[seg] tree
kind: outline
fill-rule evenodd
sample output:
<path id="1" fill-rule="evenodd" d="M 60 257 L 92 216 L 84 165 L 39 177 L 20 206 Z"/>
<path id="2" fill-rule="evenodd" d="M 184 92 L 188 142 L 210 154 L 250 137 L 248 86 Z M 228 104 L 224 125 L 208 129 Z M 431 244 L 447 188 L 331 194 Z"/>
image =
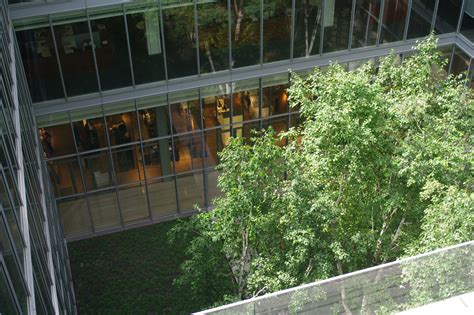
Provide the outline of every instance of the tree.
<path id="1" fill-rule="evenodd" d="M 219 303 L 246 298 L 388 262 L 401 256 L 473 238 L 472 128 L 472 95 L 462 78 L 446 77 L 434 37 L 417 45 L 418 53 L 400 63 L 394 55 L 382 59 L 379 68 L 369 64 L 347 73 L 341 65 L 331 65 L 326 73 L 316 70 L 306 79 L 293 75 L 290 104 L 298 107 L 304 120 L 302 127 L 284 134 L 289 144 L 283 148 L 277 145 L 272 131 L 256 134 L 249 145 L 236 138 L 221 154 L 219 185 L 224 195 L 215 201 L 215 210 L 197 215 L 179 227 L 175 235 L 181 230 L 192 231 L 189 249 L 190 259 L 184 263 L 184 276 L 177 280 L 182 284 L 188 283 L 193 272 L 204 270 L 203 262 L 196 258 L 206 256 L 212 263 L 219 260 L 223 263 L 215 268 L 227 268 L 215 286 L 222 286 L 224 277 L 227 291 L 217 294 L 212 302 Z M 361 308 L 367 310 L 368 301 L 364 296 Z M 208 286 L 214 280 L 210 274 L 204 281 Z M 442 227 L 435 227 L 440 219 L 444 220 Z M 342 301 L 346 294 L 342 288 Z"/>

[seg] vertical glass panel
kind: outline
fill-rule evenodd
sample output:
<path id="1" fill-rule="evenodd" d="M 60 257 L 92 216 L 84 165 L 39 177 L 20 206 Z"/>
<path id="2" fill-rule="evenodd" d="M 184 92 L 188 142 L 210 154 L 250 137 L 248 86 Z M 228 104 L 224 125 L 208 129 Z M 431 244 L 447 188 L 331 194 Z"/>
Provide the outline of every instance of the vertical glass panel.
<path id="1" fill-rule="evenodd" d="M 437 34 L 442 34 L 446 33 L 455 32 L 457 27 L 463 0 L 454 0 L 444 1 L 440 0 L 439 2 L 435 26 L 435 30 Z"/>
<path id="2" fill-rule="evenodd" d="M 56 197 L 67 196 L 72 195 L 83 192 L 83 185 L 81 179 L 80 169 L 76 157 L 49 161 L 47 162 L 49 174 L 52 182 Z"/>
<path id="3" fill-rule="evenodd" d="M 119 88 L 132 85 L 130 64 L 123 12 L 120 8 L 114 8 L 112 12 L 108 12 L 107 15 L 95 16 L 93 12 L 91 16 L 91 28 L 95 46 L 95 51 L 101 84 L 102 90 L 107 90 Z"/>
<path id="4" fill-rule="evenodd" d="M 139 111 L 139 121 L 142 138 L 145 140 L 147 139 L 165 136 L 170 135 L 171 133 L 166 96 L 162 96 L 154 97 L 140 100 L 137 100 L 137 107 Z"/>
<path id="5" fill-rule="evenodd" d="M 115 190 L 106 190 L 88 195 L 88 202 L 91 207 L 91 212 L 94 226 L 96 230 L 120 226 L 121 224 L 119 211 L 119 207 L 117 201 L 117 196 Z"/>
<path id="6" fill-rule="evenodd" d="M 204 153 L 201 138 L 201 132 L 186 135 L 178 136 L 174 138 L 175 153 L 175 164 L 177 173 L 184 172 L 197 169 L 201 169 L 203 166 L 203 162 L 202 157 L 206 154 Z"/>
<path id="7" fill-rule="evenodd" d="M 407 35 L 407 39 L 417 38 L 422 37 L 428 35 L 431 29 L 431 25 L 435 3 L 437 1 L 431 0 L 412 0 L 412 8 L 410 16 L 409 26 Z"/>
<path id="8" fill-rule="evenodd" d="M 465 8 L 463 16 L 462 24 L 461 29 L 461 33 L 472 42 L 474 41 L 474 1 L 470 0 L 466 0 Z"/>
<path id="9" fill-rule="evenodd" d="M 106 136 L 106 132 L 104 128 L 104 121 L 101 107 L 95 106 L 95 107 L 83 109 L 75 112 L 71 112 L 70 116 L 73 123 L 74 134 L 77 146 L 78 152 L 94 150 L 108 146 L 107 145 Z"/>
<path id="10" fill-rule="evenodd" d="M 200 69 L 201 73 L 208 73 L 229 69 L 228 30 L 228 17 L 227 0 L 218 0 L 211 2 L 203 0 L 198 0 L 197 8 L 199 37 Z"/>
<path id="11" fill-rule="evenodd" d="M 185 212 L 195 210 L 196 206 L 200 208 L 204 207 L 204 189 L 203 176 L 202 171 L 194 173 L 191 174 L 181 175 L 177 177 L 177 181 L 180 212 Z"/>
<path id="12" fill-rule="evenodd" d="M 177 214 L 176 194 L 175 181 L 173 177 L 169 177 L 165 178 L 152 180 L 148 182 L 148 187 L 149 199 L 152 216 L 153 218 L 157 218 Z"/>
<path id="13" fill-rule="evenodd" d="M 60 98 L 64 98 L 64 93 L 60 76 L 56 53 L 54 47 L 54 42 L 50 27 L 44 27 L 20 31 L 16 32 L 24 69 L 28 83 L 31 96 L 33 102 L 38 102 Z"/>
<path id="14" fill-rule="evenodd" d="M 2 265 L 1 267 L 0 265 L 0 296 L 2 296 L 2 299 L 0 301 L 0 309 L 6 314 L 16 314 L 16 308 L 12 298 L 10 290 L 7 284 L 7 281 L 5 277 L 5 272 Z"/>
<path id="15" fill-rule="evenodd" d="M 48 158 L 72 154 L 76 152 L 70 123 L 40 128 L 39 131 L 40 138 L 45 157 Z"/>
<path id="16" fill-rule="evenodd" d="M 471 59 L 471 63 L 469 72 L 470 84 L 471 89 L 474 90 L 474 63 L 473 59 Z"/>
<path id="17" fill-rule="evenodd" d="M 201 129 L 201 121 L 200 106 L 198 98 L 198 90 L 189 90 L 187 91 L 179 92 L 170 94 L 169 97 L 171 115 L 173 131 L 173 134 L 178 134 Z"/>
<path id="18" fill-rule="evenodd" d="M 223 83 L 222 84 L 201 88 L 201 93 L 203 113 L 204 128 L 210 128 L 221 125 L 223 123 L 223 119 L 218 119 L 220 118 L 220 116 L 224 117 L 228 119 L 230 116 L 230 84 Z M 230 123 L 230 119 L 229 121 L 226 123 Z"/>
<path id="19" fill-rule="evenodd" d="M 149 211 L 148 207 L 147 194 L 145 184 L 144 182 L 138 184 L 126 187 L 122 187 L 118 188 L 118 194 L 121 211 L 124 223 L 130 223 L 136 221 L 140 221 L 149 218 Z"/>
<path id="20" fill-rule="evenodd" d="M 311 55 L 319 54 L 320 46 L 320 33 L 322 13 L 322 1 L 300 0 L 295 0 L 295 20 L 294 43 L 294 57 L 307 57 Z"/>
<path id="21" fill-rule="evenodd" d="M 262 78 L 263 97 L 262 98 L 263 103 L 262 106 L 262 118 L 273 115 L 283 114 L 288 112 L 288 92 L 287 90 L 289 86 L 288 77 L 288 73 L 283 73 L 283 74 L 267 77 Z"/>
<path id="22" fill-rule="evenodd" d="M 258 122 L 249 122 L 251 123 L 247 123 L 243 124 L 242 136 L 244 137 L 247 143 L 249 143 L 252 134 L 252 130 L 260 130 Z"/>
<path id="23" fill-rule="evenodd" d="M 163 20 L 165 41 L 168 78 L 170 79 L 189 76 L 197 74 L 196 37 L 196 33 L 194 25 L 194 10 L 193 1 L 188 0 L 172 2 L 162 7 L 163 13 Z"/>
<path id="24" fill-rule="evenodd" d="M 231 34 L 232 38 L 232 55 L 233 61 L 232 68 L 236 68 L 258 64 L 260 61 L 260 21 L 260 2 L 252 0 L 243 0 L 239 1 L 233 1 L 234 7 L 232 11 L 232 30 Z"/>
<path id="25" fill-rule="evenodd" d="M 125 102 L 127 103 L 111 104 L 111 106 L 104 107 L 104 112 L 106 116 L 110 145 L 112 146 L 124 144 L 131 142 L 137 141 L 140 139 L 139 134 L 136 114 L 135 107 L 133 102 Z"/>
<path id="26" fill-rule="evenodd" d="M 92 232 L 92 230 L 88 207 L 85 196 L 70 198 L 58 201 L 58 207 L 64 230 L 65 235 L 69 236 Z"/>
<path id="27" fill-rule="evenodd" d="M 470 61 L 470 58 L 460 49 L 456 47 L 453 58 L 451 68 L 451 74 L 455 75 L 464 74 L 468 69 Z"/>
<path id="28" fill-rule="evenodd" d="M 352 48 L 356 48 L 360 47 L 371 46 L 376 44 L 378 28 L 379 19 L 381 7 L 381 1 L 375 0 L 356 0 L 356 5 L 354 19 L 354 24 L 352 42 Z"/>
<path id="29" fill-rule="evenodd" d="M 227 128 L 218 128 L 216 129 L 208 130 L 204 132 L 204 137 L 205 167 L 211 167 L 217 165 L 218 161 L 218 152 L 221 152 L 223 148 L 227 143 L 230 137 L 230 130 Z"/>
<path id="30" fill-rule="evenodd" d="M 64 79 L 66 88 L 66 92 L 68 96 L 73 96 L 95 92 L 98 92 L 98 85 L 96 71 L 93 58 L 92 45 L 88 24 L 84 17 L 84 20 L 72 23 L 68 22 L 53 22 L 54 31 Z M 94 43 L 98 42 L 98 32 L 93 33 Z"/>
<path id="31" fill-rule="evenodd" d="M 352 0 L 324 0 L 324 16 L 323 20 L 324 26 L 323 52 L 325 53 L 335 51 L 344 50 L 348 49 L 348 43 L 350 27 Z"/>
<path id="32" fill-rule="evenodd" d="M 290 59 L 291 18 L 291 14 L 292 0 L 264 0 L 263 17 L 263 62 L 269 62 Z"/>
<path id="33" fill-rule="evenodd" d="M 112 149 L 112 158 L 114 163 L 115 173 L 116 180 L 118 185 L 141 181 L 145 179 L 141 152 L 139 144 L 134 144 L 130 146 L 123 146 L 118 148 Z"/>
<path id="34" fill-rule="evenodd" d="M 108 153 L 108 151 L 101 151 L 97 152 L 87 153 L 79 156 L 82 167 L 84 179 L 85 184 L 87 191 L 90 191 L 107 187 L 111 186 L 113 184 L 112 181 L 110 163 Z"/>
<path id="35" fill-rule="evenodd" d="M 142 8 L 139 12 L 127 11 L 127 27 L 128 27 L 135 83 L 140 84 L 165 80 L 165 74 L 161 33 L 159 19 L 159 12 L 156 8 L 150 9 L 146 9 Z"/>
<path id="36" fill-rule="evenodd" d="M 173 173 L 173 155 L 171 142 L 171 138 L 160 138 L 162 139 L 145 142 L 144 145 L 144 160 L 147 176 L 147 178 L 154 178 L 158 177 L 167 176 Z M 179 152 L 175 152 L 176 157 Z"/>
<path id="37" fill-rule="evenodd" d="M 217 186 L 218 179 L 219 175 L 220 175 L 218 171 L 214 170 L 206 170 L 207 182 L 208 188 L 207 186 L 208 199 L 211 207 L 212 205 L 213 207 L 213 202 L 214 198 L 220 197 L 223 195 L 221 191 Z"/>
<path id="38" fill-rule="evenodd" d="M 408 1 L 406 0 L 386 0 L 384 8 L 383 23 L 382 25 L 380 42 L 384 43 L 402 40 L 403 39 L 404 31 L 406 20 Z"/>
<path id="39" fill-rule="evenodd" d="M 236 124 L 236 123 L 248 120 L 257 119 L 260 117 L 260 105 L 259 107 L 260 99 L 259 79 L 253 79 L 249 80 L 235 82 L 233 90 L 233 123 Z"/>
<path id="40" fill-rule="evenodd" d="M 287 116 L 284 116 L 280 117 L 276 117 L 268 119 L 263 121 L 262 125 L 264 129 L 269 129 L 267 128 L 272 127 L 275 133 L 275 137 L 278 137 L 279 134 L 288 130 L 288 118 Z M 281 146 L 285 145 L 285 140 L 279 140 L 278 143 Z"/>

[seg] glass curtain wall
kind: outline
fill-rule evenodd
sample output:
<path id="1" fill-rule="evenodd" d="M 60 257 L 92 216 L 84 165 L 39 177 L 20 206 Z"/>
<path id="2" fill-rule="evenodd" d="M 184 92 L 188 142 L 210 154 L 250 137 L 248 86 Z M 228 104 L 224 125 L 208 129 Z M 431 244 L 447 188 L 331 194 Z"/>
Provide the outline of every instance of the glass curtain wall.
<path id="1" fill-rule="evenodd" d="M 356 0 L 356 5 L 355 10 L 353 31 L 352 40 L 352 48 L 362 47 L 375 45 L 377 40 L 377 36 L 380 14 L 381 6 L 381 2 L 377 0 Z"/>

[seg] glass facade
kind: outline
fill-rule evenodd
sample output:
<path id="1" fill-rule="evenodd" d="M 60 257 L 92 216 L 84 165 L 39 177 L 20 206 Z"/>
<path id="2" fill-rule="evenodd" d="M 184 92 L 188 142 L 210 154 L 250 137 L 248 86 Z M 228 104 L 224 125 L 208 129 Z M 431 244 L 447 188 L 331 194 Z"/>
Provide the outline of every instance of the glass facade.
<path id="1" fill-rule="evenodd" d="M 469 37 L 472 32 L 472 6 L 468 0 L 462 15 L 462 0 L 450 1 L 416 0 L 245 0 L 239 1 L 217 0 L 211 1 L 197 0 L 173 1 L 133 2 L 65 13 L 56 13 L 44 18 L 36 18 L 30 21 L 15 21 L 16 34 L 34 103 L 78 96 L 93 93 L 97 94 L 123 88 L 133 89 L 140 85 L 217 72 L 224 72 L 234 69 L 323 54 L 423 37 L 433 29 L 439 34 L 456 32 L 459 18 L 463 17 L 463 34 Z"/>
<path id="2" fill-rule="evenodd" d="M 27 85 L 23 70 L 20 56 L 29 58 L 30 63 L 25 65 L 26 73 L 31 69 L 45 67 L 44 61 L 53 56 L 50 28 L 46 27 L 35 35 L 27 30 L 19 36 L 28 39 L 33 39 L 38 43 L 40 50 L 35 52 L 26 46 L 16 47 L 12 36 L 13 30 L 7 9 L 6 1 L 1 1 L 0 6 L 1 19 L 0 48 L 0 144 L 0 314 L 75 314 L 76 310 L 67 250 L 54 196 L 50 188 L 48 172 L 40 155 L 49 152 L 47 147 L 40 148 L 29 89 L 33 98 L 42 93 L 55 93 L 50 89 L 46 89 L 36 78 Z M 46 75 L 58 84 L 56 73 L 48 73 Z M 56 186 L 56 193 L 68 193 Z M 45 60 L 38 59 L 36 53 L 44 55 Z M 64 143 L 57 146 L 66 151 Z"/>

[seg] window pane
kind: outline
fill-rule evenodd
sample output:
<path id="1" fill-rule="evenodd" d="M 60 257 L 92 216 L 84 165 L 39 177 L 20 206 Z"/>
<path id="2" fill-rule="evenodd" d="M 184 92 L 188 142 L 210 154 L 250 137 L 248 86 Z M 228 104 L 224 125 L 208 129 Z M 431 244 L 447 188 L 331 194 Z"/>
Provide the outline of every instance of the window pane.
<path id="1" fill-rule="evenodd" d="M 106 116 L 107 125 L 109 132 L 109 141 L 112 146 L 124 144 L 131 142 L 137 141 L 140 139 L 138 129 L 137 121 L 136 116 L 136 111 L 122 113 L 110 115 L 110 114 Z"/>
<path id="2" fill-rule="evenodd" d="M 2 299 L 0 299 L 0 309 L 6 314 L 16 314 L 16 308 L 13 301 L 9 288 L 8 289 L 6 278 L 5 278 L 3 266 L 0 265 L 0 296 L 2 296 Z"/>
<path id="3" fill-rule="evenodd" d="M 38 102 L 60 98 L 64 98 L 64 93 L 61 81 L 59 69 L 57 62 L 57 57 L 54 47 L 54 43 L 50 27 L 44 27 L 35 29 L 20 31 L 16 32 L 24 69 L 29 86 L 30 92 L 33 102 Z"/>
<path id="4" fill-rule="evenodd" d="M 88 195 L 88 201 L 91 206 L 91 212 L 94 226 L 96 230 L 119 226 L 121 225 L 120 218 L 119 209 L 117 201 L 117 196 L 115 190 L 108 190 L 95 193 Z"/>
<path id="5" fill-rule="evenodd" d="M 217 165 L 218 161 L 218 152 L 221 152 L 224 146 L 228 143 L 230 136 L 230 128 L 219 128 L 217 129 L 208 130 L 204 132 L 204 141 L 205 163 L 205 167 L 211 167 Z"/>
<path id="6" fill-rule="evenodd" d="M 42 128 L 39 129 L 39 133 L 43 150 L 46 158 L 61 156 L 75 153 L 74 140 L 73 140 L 71 127 L 69 123 L 59 125 Z"/>
<path id="7" fill-rule="evenodd" d="M 108 155 L 108 151 L 103 151 L 99 152 L 96 152 L 80 155 L 80 159 L 82 167 L 84 174 L 84 179 L 87 191 L 90 191 L 103 188 L 108 187 L 112 185 L 112 181 L 110 163 Z"/>
<path id="8" fill-rule="evenodd" d="M 166 136 L 171 134 L 166 96 L 157 96 L 159 97 L 148 98 L 141 100 L 137 100 L 137 107 L 139 110 L 139 120 L 142 138 L 145 140 L 147 139 L 159 137 Z"/>
<path id="9" fill-rule="evenodd" d="M 145 179 L 144 174 L 144 169 L 143 169 L 141 152 L 139 143 L 134 145 L 116 148 L 112 150 L 112 156 L 114 164 L 116 181 L 118 185 L 141 181 Z"/>
<path id="10" fill-rule="evenodd" d="M 292 1 L 290 0 L 264 0 L 263 25 L 263 62 L 269 62 L 289 59 L 290 57 L 291 13 Z"/>
<path id="11" fill-rule="evenodd" d="M 319 54 L 320 42 L 320 30 L 322 11 L 322 6 L 321 2 L 306 0 L 296 0 L 295 7 L 296 11 L 295 14 L 294 49 L 294 57 L 307 57 L 311 55 Z"/>
<path id="12" fill-rule="evenodd" d="M 381 43 L 385 43 L 390 42 L 401 40 L 403 39 L 404 30 L 406 22 L 407 8 L 407 0 L 387 0 L 385 2 L 383 19 L 383 23 L 381 33 Z"/>
<path id="13" fill-rule="evenodd" d="M 233 122 L 234 124 L 239 122 L 253 119 L 257 119 L 260 117 L 259 100 L 259 79 L 255 80 L 248 80 L 235 82 L 233 92 Z M 221 125 L 225 125 L 222 122 Z"/>
<path id="14" fill-rule="evenodd" d="M 437 34 L 442 34 L 446 33 L 455 32 L 457 27 L 458 21 L 463 0 L 458 0 L 442 1 L 440 0 L 439 2 L 436 20 L 435 26 L 435 30 Z"/>
<path id="15" fill-rule="evenodd" d="M 63 74 L 66 88 L 66 92 L 68 96 L 73 96 L 95 92 L 98 92 L 98 86 L 96 72 L 93 58 L 92 45 L 87 21 L 80 22 L 70 23 L 57 25 L 53 25 Z M 98 42 L 98 32 L 93 32 L 94 43 Z"/>
<path id="16" fill-rule="evenodd" d="M 288 79 L 288 73 L 262 78 L 263 96 L 262 113 L 262 117 L 266 117 L 263 114 L 268 112 L 269 115 L 274 115 L 283 114 L 288 112 L 288 94 L 287 90 L 289 86 Z"/>
<path id="17" fill-rule="evenodd" d="M 120 205 L 124 223 L 128 223 L 136 221 L 144 220 L 149 218 L 149 211 L 148 207 L 147 194 L 144 182 L 131 186 L 118 188 L 118 193 Z"/>
<path id="18" fill-rule="evenodd" d="M 170 138 L 163 138 L 159 140 L 155 140 L 148 142 L 144 142 L 144 161 L 147 174 L 147 178 L 153 178 L 165 176 L 172 174 L 173 170 L 173 155 Z"/>
<path id="19" fill-rule="evenodd" d="M 203 177 L 202 172 L 195 173 L 178 176 L 177 181 L 180 212 L 185 212 L 195 210 L 195 205 L 201 208 L 204 207 L 204 202 Z"/>
<path id="20" fill-rule="evenodd" d="M 325 53 L 335 51 L 348 49 L 348 44 L 350 25 L 352 0 L 326 0 L 324 10 L 324 29 L 323 52 Z"/>
<path id="21" fill-rule="evenodd" d="M 229 69 L 228 33 L 228 19 L 227 0 L 218 0 L 208 3 L 198 3 L 201 2 L 207 2 L 203 0 L 198 0 L 197 10 L 198 16 L 200 59 L 201 73 L 209 73 Z"/>
<path id="22" fill-rule="evenodd" d="M 435 1 L 419 0 L 412 0 L 412 8 L 410 16 L 409 26 L 407 36 L 408 39 L 416 38 L 425 36 L 429 34 L 431 27 L 432 18 L 434 9 Z"/>
<path id="23" fill-rule="evenodd" d="M 177 213 L 176 196 L 175 181 L 173 177 L 166 178 L 153 180 L 148 182 L 148 186 L 149 198 L 150 206 L 153 218 L 157 218 L 165 216 L 173 215 Z"/>
<path id="24" fill-rule="evenodd" d="M 159 20 L 159 11 L 155 9 L 137 13 L 131 13 L 127 14 L 127 23 L 129 34 L 130 43 L 135 82 L 137 84 L 160 81 L 165 79 L 165 75 L 161 34 Z"/>
<path id="25" fill-rule="evenodd" d="M 208 188 L 207 186 L 208 199 L 211 206 L 213 205 L 213 199 L 217 197 L 221 197 L 223 195 L 221 191 L 217 186 L 218 176 L 220 175 L 218 171 L 214 170 L 206 170 L 207 182 Z"/>
<path id="26" fill-rule="evenodd" d="M 222 84 L 206 87 L 201 89 L 201 93 L 203 110 L 203 119 L 205 128 L 210 128 L 221 125 L 223 121 L 219 119 L 220 114 L 226 118 L 230 118 L 230 85 L 224 83 Z"/>
<path id="27" fill-rule="evenodd" d="M 451 68 L 451 74 L 456 75 L 458 75 L 462 73 L 464 74 L 468 69 L 470 61 L 470 59 L 461 49 L 457 48 L 456 47 L 454 54 L 452 63 Z"/>
<path id="28" fill-rule="evenodd" d="M 47 161 L 50 178 L 53 185 L 56 197 L 72 195 L 83 192 L 83 187 L 81 179 L 80 169 L 76 157 L 57 160 Z"/>
<path id="29" fill-rule="evenodd" d="M 75 112 L 71 112 L 71 118 L 73 125 L 74 133 L 77 145 L 78 152 L 94 150 L 105 147 L 107 146 L 106 137 L 104 126 L 104 122 L 102 114 L 102 109 L 99 107 L 93 107 L 93 108 L 81 110 Z"/>
<path id="30" fill-rule="evenodd" d="M 69 236 L 92 232 L 91 223 L 86 200 L 84 195 L 79 197 L 71 198 L 64 200 L 58 201 L 58 208 L 66 236 Z"/>
<path id="31" fill-rule="evenodd" d="M 173 134 L 178 134 L 201 129 L 200 124 L 201 124 L 200 107 L 198 97 L 197 90 L 190 90 L 177 93 L 170 94 L 169 98 L 170 100 L 170 106 L 173 129 Z"/>
<path id="32" fill-rule="evenodd" d="M 474 1 L 471 0 L 466 2 L 466 7 L 463 16 L 462 24 L 461 29 L 461 33 L 472 42 L 474 41 Z"/>
<path id="33" fill-rule="evenodd" d="M 185 0 L 176 5 L 172 5 L 163 7 L 163 20 L 165 38 L 168 79 L 183 77 L 197 74 L 196 55 L 196 35 L 194 25 L 194 18 L 193 1 Z"/>
<path id="34" fill-rule="evenodd" d="M 187 135 L 179 136 L 174 138 L 175 153 L 175 158 L 176 172 L 178 173 L 203 168 L 203 162 L 202 158 L 204 154 L 202 144 L 201 137 L 201 133 L 195 133 Z"/>
<path id="35" fill-rule="evenodd" d="M 121 8 L 119 12 L 108 13 L 116 16 L 104 18 L 91 17 L 91 27 L 95 45 L 95 51 L 101 84 L 102 90 L 108 90 L 132 85 L 131 76 L 129 56 L 126 36 L 124 19 Z"/>
<path id="36" fill-rule="evenodd" d="M 356 5 L 354 19 L 354 25 L 352 41 L 352 48 L 355 48 L 368 46 L 375 45 L 377 38 L 378 24 L 380 13 L 381 5 L 380 7 L 381 2 L 376 0 L 357 0 Z"/>
<path id="37" fill-rule="evenodd" d="M 234 1 L 234 10 L 231 10 L 232 14 L 232 55 L 233 61 L 232 68 L 236 68 L 258 64 L 260 63 L 260 33 L 259 28 L 260 22 L 260 5 L 259 1 L 247 0 L 242 0 L 240 1 Z"/>

